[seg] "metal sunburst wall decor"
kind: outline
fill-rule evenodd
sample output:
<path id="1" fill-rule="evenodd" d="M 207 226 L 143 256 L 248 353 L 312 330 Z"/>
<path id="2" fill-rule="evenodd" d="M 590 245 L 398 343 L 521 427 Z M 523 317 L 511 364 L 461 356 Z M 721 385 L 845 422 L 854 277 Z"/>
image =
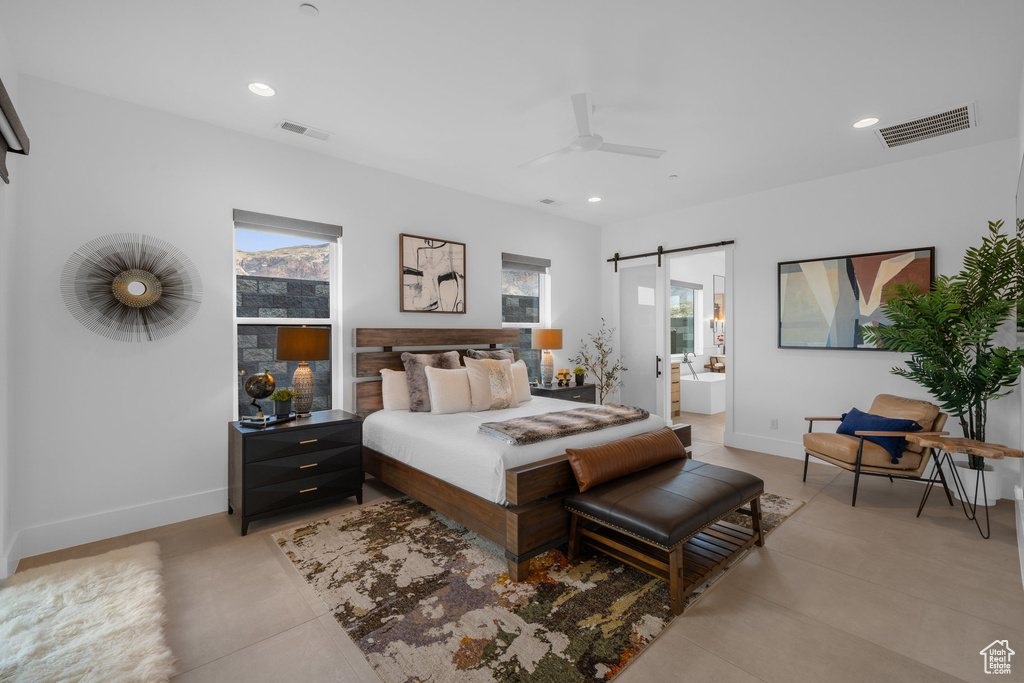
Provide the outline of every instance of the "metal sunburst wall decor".
<path id="1" fill-rule="evenodd" d="M 147 235 L 132 233 L 116 233 L 92 240 L 75 251 L 65 264 L 61 277 L 61 293 L 68 310 L 84 326 L 102 336 L 121 341 L 150 341 L 166 337 L 185 327 L 195 316 L 202 301 L 202 284 L 197 268 L 183 252 L 164 241 Z"/>

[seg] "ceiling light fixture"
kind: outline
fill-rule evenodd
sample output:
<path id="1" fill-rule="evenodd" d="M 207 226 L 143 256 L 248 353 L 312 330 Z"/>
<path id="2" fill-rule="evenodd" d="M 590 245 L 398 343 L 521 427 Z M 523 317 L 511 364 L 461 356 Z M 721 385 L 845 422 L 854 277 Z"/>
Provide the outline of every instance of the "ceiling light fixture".
<path id="1" fill-rule="evenodd" d="M 869 127 L 874 125 L 878 123 L 879 119 L 875 117 L 866 117 L 854 123 L 853 127 L 859 129 Z"/>
<path id="2" fill-rule="evenodd" d="M 274 88 L 266 84 L 258 82 L 253 82 L 248 84 L 248 89 L 254 94 L 264 97 L 269 97 L 274 96 L 276 92 Z"/>
<path id="3" fill-rule="evenodd" d="M 319 11 L 317 7 L 311 4 L 307 3 L 299 4 L 299 10 L 302 15 L 309 17 L 315 17 L 318 15 Z"/>
<path id="4" fill-rule="evenodd" d="M 596 203 L 601 201 L 601 197 L 598 197 L 594 196 L 596 197 L 591 197 L 587 200 L 592 203 Z"/>
<path id="5" fill-rule="evenodd" d="M 667 177 L 670 179 L 678 179 L 679 176 L 676 174 L 672 174 Z"/>

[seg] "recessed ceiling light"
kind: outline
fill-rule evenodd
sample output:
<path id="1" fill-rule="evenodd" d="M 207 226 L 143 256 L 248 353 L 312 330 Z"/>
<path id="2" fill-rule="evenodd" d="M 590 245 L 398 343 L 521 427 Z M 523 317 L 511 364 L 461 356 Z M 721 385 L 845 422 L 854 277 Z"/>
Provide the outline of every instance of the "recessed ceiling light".
<path id="1" fill-rule="evenodd" d="M 307 3 L 299 4 L 299 10 L 304 16 L 311 17 L 315 17 L 318 15 L 319 11 L 317 7 L 311 4 Z"/>
<path id="2" fill-rule="evenodd" d="M 248 84 L 248 89 L 255 94 L 264 97 L 269 97 L 274 96 L 276 92 L 274 88 L 266 84 L 258 82 L 253 82 Z"/>
<path id="3" fill-rule="evenodd" d="M 860 120 L 853 124 L 853 127 L 858 129 L 872 126 L 878 123 L 879 119 L 875 117 L 867 117 Z"/>
<path id="4" fill-rule="evenodd" d="M 587 200 L 592 203 L 600 202 L 602 197 L 598 197 L 594 196 L 596 197 L 591 197 Z"/>
<path id="5" fill-rule="evenodd" d="M 672 174 L 667 177 L 670 179 L 677 179 L 678 177 L 678 175 L 676 174 Z"/>

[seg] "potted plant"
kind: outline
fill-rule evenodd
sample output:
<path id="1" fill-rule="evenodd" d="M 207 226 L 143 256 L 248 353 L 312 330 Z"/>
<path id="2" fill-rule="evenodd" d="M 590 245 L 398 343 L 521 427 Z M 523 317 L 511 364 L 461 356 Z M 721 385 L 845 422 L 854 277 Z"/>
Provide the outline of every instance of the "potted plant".
<path id="1" fill-rule="evenodd" d="M 912 354 L 905 367 L 892 367 L 892 373 L 911 380 L 928 389 L 942 410 L 958 419 L 964 438 L 985 441 L 989 401 L 1008 395 L 1018 381 L 1024 359 L 1024 349 L 995 346 L 994 337 L 999 327 L 1013 318 L 1022 294 L 1022 274 L 1024 270 L 1024 220 L 1018 220 L 1015 235 L 1001 233 L 1003 222 L 989 222 L 989 235 L 983 238 L 981 246 L 967 249 L 960 273 L 936 277 L 929 292 L 923 293 L 914 284 L 894 285 L 886 291 L 890 297 L 882 306 L 890 322 L 882 327 L 862 326 L 865 340 L 890 350 Z M 971 476 L 962 478 L 968 491 L 973 490 L 979 472 L 987 471 L 983 457 L 967 456 Z"/>
<path id="2" fill-rule="evenodd" d="M 594 377 L 599 404 L 603 405 L 606 398 L 609 394 L 622 385 L 621 374 L 627 370 L 623 363 L 621 358 L 612 358 L 613 352 L 612 341 L 614 328 L 606 328 L 605 321 L 602 317 L 602 324 L 598 333 L 589 335 L 590 341 L 595 347 L 591 350 L 590 345 L 581 339 L 582 347 L 577 355 L 568 360 L 581 366 Z"/>
<path id="3" fill-rule="evenodd" d="M 576 386 L 582 386 L 584 382 L 586 371 L 582 366 L 577 366 L 573 372 L 575 380 Z"/>
<path id="4" fill-rule="evenodd" d="M 269 397 L 275 404 L 275 415 L 278 417 L 288 417 L 292 409 L 292 400 L 295 396 L 295 392 L 290 389 L 277 389 Z"/>

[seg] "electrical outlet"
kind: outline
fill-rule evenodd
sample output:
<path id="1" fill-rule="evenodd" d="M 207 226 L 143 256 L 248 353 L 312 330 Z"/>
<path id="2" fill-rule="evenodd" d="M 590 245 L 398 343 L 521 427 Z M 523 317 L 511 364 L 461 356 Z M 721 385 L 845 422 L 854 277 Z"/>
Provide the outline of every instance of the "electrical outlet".
<path id="1" fill-rule="evenodd" d="M 773 430 L 778 430 L 778 419 L 776 418 L 771 418 L 770 421 L 770 429 Z"/>

